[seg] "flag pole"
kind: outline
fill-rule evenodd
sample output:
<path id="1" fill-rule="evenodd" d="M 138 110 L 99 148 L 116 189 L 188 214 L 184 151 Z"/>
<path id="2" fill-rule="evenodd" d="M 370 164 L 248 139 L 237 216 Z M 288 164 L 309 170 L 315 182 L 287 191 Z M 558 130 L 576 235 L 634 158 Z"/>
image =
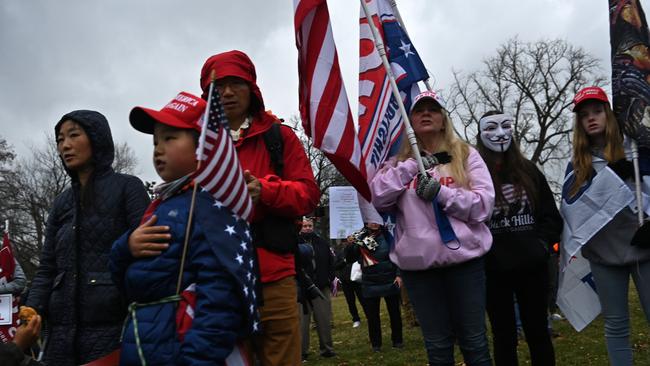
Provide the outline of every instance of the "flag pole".
<path id="1" fill-rule="evenodd" d="M 396 0 L 390 0 L 391 7 L 393 11 L 393 13 L 397 19 L 406 35 L 410 39 L 406 26 L 397 7 L 397 3 Z M 428 91 L 433 91 L 433 89 L 429 81 L 429 78 L 426 79 L 422 81 L 425 85 Z"/>
<path id="2" fill-rule="evenodd" d="M 191 229 L 198 185 L 195 181 L 193 188 L 192 196 L 186 229 L 180 266 L 176 289 L 176 294 L 180 295 L 185 262 L 189 245 L 189 240 L 191 233 Z M 203 148 L 205 143 L 207 123 L 208 122 L 210 106 L 214 88 L 215 72 L 213 69 L 210 76 L 211 81 L 208 96 L 206 108 L 204 114 L 199 142 L 197 149 L 197 154 L 203 154 Z M 202 156 L 198 156 L 197 170 L 201 167 Z"/>
<path id="3" fill-rule="evenodd" d="M 404 127 L 407 137 L 412 149 L 412 152 L 416 159 L 420 172 L 424 174 L 425 171 L 420 152 L 417 145 L 417 141 L 413 130 L 410 123 L 409 117 L 400 94 L 395 78 L 387 58 L 385 48 L 382 40 L 370 14 L 365 0 L 360 0 L 365 15 L 373 35 L 375 46 L 382 60 L 383 65 L 388 75 L 391 86 L 393 96 L 397 101 L 404 123 Z"/>
<path id="4" fill-rule="evenodd" d="M 638 221 L 639 227 L 643 225 L 644 221 L 644 212 L 642 195 L 641 180 L 639 164 L 639 159 L 638 146 L 637 142 L 633 139 L 631 139 L 631 146 L 633 166 L 634 168 L 636 198 L 637 202 L 637 209 Z"/>
<path id="5" fill-rule="evenodd" d="M 5 226 L 4 230 L 8 235 L 9 233 L 9 219 L 6 219 L 5 222 Z"/>

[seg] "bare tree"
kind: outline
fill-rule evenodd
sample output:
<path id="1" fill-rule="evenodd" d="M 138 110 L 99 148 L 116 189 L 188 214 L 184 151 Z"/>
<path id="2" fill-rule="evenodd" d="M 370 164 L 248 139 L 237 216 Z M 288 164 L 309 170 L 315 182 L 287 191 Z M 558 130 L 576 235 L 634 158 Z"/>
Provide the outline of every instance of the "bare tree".
<path id="1" fill-rule="evenodd" d="M 344 185 L 348 184 L 334 166 L 325 155 L 313 145 L 313 141 L 305 134 L 299 116 L 293 115 L 287 124 L 294 129 L 305 150 L 314 174 L 315 179 L 321 193 L 320 202 L 321 206 L 327 205 L 328 201 L 328 188 L 335 185 Z"/>
<path id="2" fill-rule="evenodd" d="M 602 85 L 606 78 L 601 74 L 600 61 L 587 53 L 584 49 L 572 45 L 563 40 L 543 40 L 530 43 L 514 38 L 501 45 L 495 55 L 483 61 L 483 66 L 481 70 L 468 73 L 454 72 L 454 83 L 450 93 L 448 106 L 453 115 L 462 123 L 461 132 L 467 141 L 474 142 L 477 134 L 479 120 L 482 114 L 490 110 L 497 110 L 511 114 L 514 118 L 514 136 L 519 142 L 525 155 L 533 162 L 542 165 L 550 164 L 552 169 L 556 169 L 563 164 L 570 154 L 570 134 L 572 126 L 572 98 L 578 90 L 587 85 Z"/>
<path id="3" fill-rule="evenodd" d="M 3 216 L 11 220 L 12 241 L 14 245 L 15 255 L 30 279 L 37 268 L 40 251 L 45 238 L 45 226 L 49 211 L 56 197 L 70 185 L 70 178 L 64 168 L 56 148 L 56 143 L 53 135 L 46 135 L 45 142 L 40 146 L 31 147 L 31 155 L 12 165 L 12 169 L 8 170 L 7 174 L 3 173 L 0 183 L 0 206 L 3 210 Z M 115 145 L 115 157 L 113 166 L 116 171 L 124 173 L 133 173 L 137 164 L 137 160 L 132 149 L 125 143 Z M 0 167 L 2 167 L 2 156 L 13 156 L 13 151 L 7 148 L 0 139 Z"/>
<path id="4" fill-rule="evenodd" d="M 138 161 L 133 149 L 125 142 L 115 144 L 115 155 L 112 167 L 116 172 L 120 173 L 131 174 L 133 175 L 138 173 L 137 169 Z"/>
<path id="5" fill-rule="evenodd" d="M 2 192 L 6 215 L 11 221 L 12 240 L 16 256 L 29 278 L 33 274 L 38 264 L 38 258 L 42 244 L 44 240 L 45 224 L 50 207 L 56 196 L 62 192 L 69 183 L 69 177 L 63 168 L 56 147 L 53 135 L 47 135 L 45 146 L 32 148 L 30 157 L 19 161 L 16 165 L 10 178 L 6 183 Z"/>
<path id="6" fill-rule="evenodd" d="M 328 213 L 325 209 L 329 206 L 329 187 L 338 186 L 350 185 L 325 155 L 313 145 L 313 141 L 306 135 L 300 119 L 297 115 L 293 115 L 287 124 L 293 128 L 302 144 L 310 163 L 317 184 L 321 194 L 319 202 L 320 212 L 317 212 L 319 216 L 328 217 Z M 316 226 L 316 230 L 320 232 L 321 237 L 325 238 L 329 238 L 329 219 L 320 219 L 315 222 Z"/>

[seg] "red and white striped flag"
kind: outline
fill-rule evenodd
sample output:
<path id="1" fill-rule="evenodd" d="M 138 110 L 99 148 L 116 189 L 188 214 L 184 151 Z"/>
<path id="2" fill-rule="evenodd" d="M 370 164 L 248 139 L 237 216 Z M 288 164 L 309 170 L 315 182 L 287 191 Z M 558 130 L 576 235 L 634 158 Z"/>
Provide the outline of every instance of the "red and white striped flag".
<path id="1" fill-rule="evenodd" d="M 197 153 L 197 158 L 200 162 L 200 167 L 193 174 L 193 180 L 207 191 L 221 204 L 226 207 L 245 220 L 250 221 L 253 206 L 248 191 L 241 166 L 229 132 L 228 122 L 223 110 L 219 96 L 214 87 L 214 80 L 210 87 L 207 111 L 204 117 L 201 136 Z"/>
<path id="2" fill-rule="evenodd" d="M 341 173 L 366 199 L 370 200 L 370 191 L 367 184 L 365 167 L 362 156 L 339 66 L 337 53 L 330 24 L 328 8 L 325 0 L 294 0 L 294 22 L 296 37 L 296 44 L 299 54 L 298 66 L 299 70 L 299 103 L 303 126 L 308 136 L 312 138 L 315 147 L 321 150 Z"/>

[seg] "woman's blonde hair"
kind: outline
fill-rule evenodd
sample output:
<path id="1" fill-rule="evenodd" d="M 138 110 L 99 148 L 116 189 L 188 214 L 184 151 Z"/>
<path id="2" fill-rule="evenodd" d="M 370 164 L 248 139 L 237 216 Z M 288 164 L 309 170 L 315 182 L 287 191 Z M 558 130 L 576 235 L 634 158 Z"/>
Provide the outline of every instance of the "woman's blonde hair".
<path id="1" fill-rule="evenodd" d="M 573 196 L 579 191 L 581 186 L 592 176 L 592 161 L 591 142 L 579 119 L 579 113 L 576 112 L 574 117 L 573 140 L 573 152 L 572 161 L 575 179 L 569 192 L 570 196 Z M 602 102 L 606 115 L 605 135 L 604 158 L 609 163 L 617 161 L 625 157 L 623 145 L 623 137 L 613 111 L 608 103 Z"/>
<path id="2" fill-rule="evenodd" d="M 469 145 L 457 137 L 453 129 L 451 118 L 445 110 L 441 109 L 440 111 L 443 117 L 443 141 L 432 153 L 447 151 L 452 157 L 452 161 L 440 167 L 442 171 L 451 175 L 456 183 L 465 188 L 469 188 L 469 184 L 465 169 L 466 169 L 465 163 L 469 154 Z M 411 146 L 405 133 L 401 140 L 400 150 L 395 158 L 399 161 L 404 161 L 410 158 L 414 158 Z M 424 145 L 419 137 L 416 135 L 419 150 L 422 151 Z"/>

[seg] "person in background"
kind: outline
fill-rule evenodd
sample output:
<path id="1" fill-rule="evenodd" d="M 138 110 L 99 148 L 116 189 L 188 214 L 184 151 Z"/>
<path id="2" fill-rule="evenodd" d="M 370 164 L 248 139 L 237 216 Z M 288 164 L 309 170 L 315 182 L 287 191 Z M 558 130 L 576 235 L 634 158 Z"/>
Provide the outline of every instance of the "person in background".
<path id="1" fill-rule="evenodd" d="M 490 173 L 477 151 L 456 137 L 451 120 L 439 95 L 428 90 L 416 97 L 409 113 L 426 173 L 420 173 L 409 143 L 404 138 L 398 155 L 384 163 L 370 183 L 373 205 L 380 211 L 396 210 L 395 242 L 389 257 L 399 268 L 420 325 L 429 363 L 433 365 L 454 365 L 454 344 L 458 342 L 466 364 L 470 366 L 491 365 L 485 320 L 485 274 L 483 257 L 491 247 L 492 239 L 489 229 L 484 223 L 490 216 L 494 203 L 494 190 Z"/>
<path id="2" fill-rule="evenodd" d="M 358 328 L 361 324 L 361 320 L 356 303 L 358 299 L 363 309 L 363 299 L 361 291 L 361 285 L 359 282 L 353 281 L 350 278 L 352 263 L 347 261 L 346 258 L 351 255 L 348 253 L 354 248 L 347 244 L 352 242 L 353 238 L 347 238 L 337 249 L 336 253 L 335 269 L 340 282 L 351 318 L 353 328 Z"/>
<path id="3" fill-rule="evenodd" d="M 15 297 L 21 295 L 26 286 L 27 280 L 21 265 L 18 261 L 14 259 L 15 265 L 13 276 L 11 281 L 4 283 L 0 283 L 0 294 L 11 294 Z"/>
<path id="4" fill-rule="evenodd" d="M 400 307 L 400 290 L 402 283 L 398 268 L 390 261 L 389 256 L 390 247 L 384 235 L 384 230 L 383 223 L 370 222 L 366 223 L 364 229 L 352 235 L 354 239 L 350 245 L 352 249 L 346 259 L 349 262 L 359 261 L 361 265 L 362 276 L 361 285 L 363 297 L 363 304 L 367 319 L 369 338 L 373 352 L 380 352 L 382 345 L 380 310 L 380 302 L 383 297 L 386 304 L 390 320 L 392 346 L 399 349 L 403 348 L 402 323 Z"/>
<path id="5" fill-rule="evenodd" d="M 553 244 L 559 240 L 562 229 L 562 219 L 556 206 L 554 198 L 544 174 L 520 152 L 517 141 L 513 141 L 514 117 L 499 111 L 491 111 L 484 114 L 479 122 L 479 134 L 476 145 L 491 174 L 496 196 L 496 203 L 488 224 L 493 238 L 492 246 L 486 257 L 487 308 L 493 334 L 494 360 L 496 366 L 518 365 L 517 350 L 518 333 L 516 323 L 516 305 L 531 356 L 532 366 L 555 366 L 554 350 L 548 330 L 548 294 L 549 284 L 548 263 Z"/>
<path id="6" fill-rule="evenodd" d="M 334 260 L 328 242 L 321 238 L 318 234 L 314 232 L 314 221 L 310 218 L 304 218 L 302 224 L 300 239 L 301 245 L 307 245 L 311 247 L 312 251 L 313 276 L 311 276 L 314 284 L 320 291 L 323 295 L 323 297 L 318 296 L 302 304 L 303 309 L 301 318 L 302 340 L 302 356 L 303 360 L 307 359 L 309 351 L 310 335 L 310 327 L 312 316 L 313 315 L 319 340 L 319 350 L 322 357 L 330 358 L 336 355 L 333 348 L 331 325 L 332 316 L 331 293 L 330 286 L 335 277 L 334 272 Z"/>
<path id="7" fill-rule="evenodd" d="M 574 98 L 573 154 L 568 166 L 562 193 L 563 200 L 561 210 L 566 225 L 574 230 L 573 220 L 586 216 L 596 219 L 599 230 L 590 230 L 588 239 L 581 249 L 582 255 L 589 261 L 601 306 L 604 320 L 605 336 L 610 364 L 616 366 L 628 366 L 633 364 L 632 348 L 630 342 L 630 325 L 628 291 L 630 276 L 633 280 L 646 318 L 650 324 L 650 236 L 648 231 L 638 230 L 644 234 L 634 246 L 632 240 L 638 227 L 634 194 L 634 176 L 629 143 L 621 132 L 604 90 L 598 87 L 588 87 L 579 91 Z M 622 206 L 613 217 L 607 218 L 600 210 L 590 212 L 590 208 L 614 200 L 619 202 L 627 197 L 631 204 Z M 562 244 L 566 249 L 568 244 L 564 237 Z M 588 197 L 586 204 L 581 206 L 583 198 Z M 641 229 L 648 228 L 647 222 Z M 593 201 L 598 197 L 602 201 Z"/>

